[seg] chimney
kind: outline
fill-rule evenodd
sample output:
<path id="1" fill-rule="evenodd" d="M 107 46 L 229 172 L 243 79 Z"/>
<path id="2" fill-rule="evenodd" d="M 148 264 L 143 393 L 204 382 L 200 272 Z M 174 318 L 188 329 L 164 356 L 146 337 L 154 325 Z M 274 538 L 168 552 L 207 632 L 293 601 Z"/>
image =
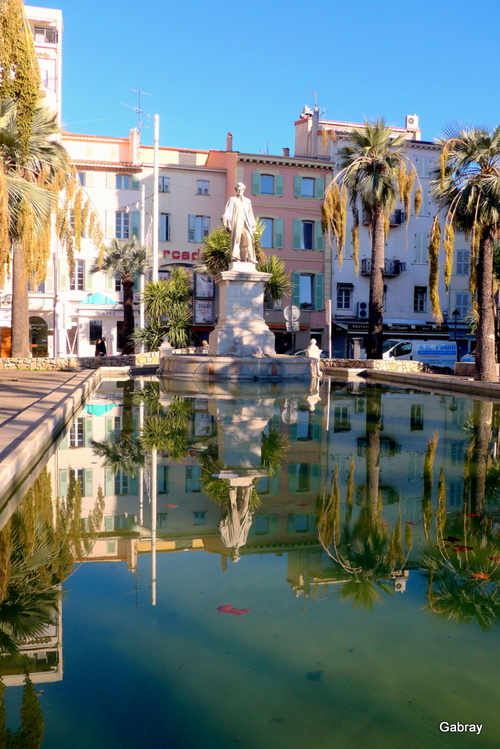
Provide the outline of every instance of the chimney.
<path id="1" fill-rule="evenodd" d="M 226 143 L 226 151 L 231 152 L 233 149 L 233 136 L 231 132 L 227 132 Z"/>
<path id="2" fill-rule="evenodd" d="M 283 150 L 283 157 L 288 158 L 290 157 L 290 148 L 285 148 L 285 147 L 281 150 Z"/>

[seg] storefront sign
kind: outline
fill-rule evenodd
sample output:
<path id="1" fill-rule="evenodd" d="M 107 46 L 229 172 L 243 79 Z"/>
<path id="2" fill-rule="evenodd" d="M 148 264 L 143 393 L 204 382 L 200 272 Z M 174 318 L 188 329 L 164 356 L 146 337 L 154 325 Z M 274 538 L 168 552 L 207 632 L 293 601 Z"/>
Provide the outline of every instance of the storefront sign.
<path id="1" fill-rule="evenodd" d="M 163 253 L 164 258 L 168 259 L 177 260 L 181 260 L 195 262 L 199 257 L 199 251 L 189 252 L 190 251 L 168 250 L 164 250 Z"/>

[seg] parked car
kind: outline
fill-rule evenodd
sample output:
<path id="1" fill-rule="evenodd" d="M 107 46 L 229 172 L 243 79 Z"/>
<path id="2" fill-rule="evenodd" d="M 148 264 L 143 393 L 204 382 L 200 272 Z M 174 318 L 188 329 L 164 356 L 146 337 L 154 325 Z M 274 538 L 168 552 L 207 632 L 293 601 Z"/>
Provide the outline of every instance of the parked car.
<path id="1" fill-rule="evenodd" d="M 289 355 L 296 356 L 305 356 L 305 350 L 296 350 L 289 352 Z M 329 358 L 329 354 L 326 350 L 322 350 L 320 356 L 320 358 Z"/>

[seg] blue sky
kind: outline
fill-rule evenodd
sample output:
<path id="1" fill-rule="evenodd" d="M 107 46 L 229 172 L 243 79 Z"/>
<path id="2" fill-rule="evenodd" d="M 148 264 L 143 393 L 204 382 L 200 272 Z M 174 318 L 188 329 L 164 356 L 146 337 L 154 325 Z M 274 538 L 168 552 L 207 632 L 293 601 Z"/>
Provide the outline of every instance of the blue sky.
<path id="1" fill-rule="evenodd" d="M 137 95 L 130 90 L 136 88 L 153 95 L 142 97 L 143 121 L 152 126 L 141 131 L 144 144 L 153 143 L 152 122 L 146 115 L 160 114 L 160 141 L 163 146 L 225 149 L 226 132 L 233 131 L 235 151 L 281 153 L 282 147 L 294 148 L 294 124 L 304 104 L 313 105 L 313 90 L 325 118 L 355 121 L 384 117 L 389 124 L 403 125 L 406 114 L 419 114 L 424 139 L 431 140 L 442 135 L 443 127 L 457 122 L 495 127 L 500 121 L 497 42 L 500 17 L 500 2 L 493 0 L 473 4 L 468 0 L 421 0 L 417 3 L 388 0 L 325 0 L 321 3 L 275 0 L 258 0 L 248 3 L 219 0 L 186 0 L 179 2 L 108 0 L 89 5 L 78 0 L 31 3 L 63 10 L 63 121 L 68 131 L 100 135 L 126 136 L 137 123 L 137 113 L 122 104 L 138 107 Z"/>

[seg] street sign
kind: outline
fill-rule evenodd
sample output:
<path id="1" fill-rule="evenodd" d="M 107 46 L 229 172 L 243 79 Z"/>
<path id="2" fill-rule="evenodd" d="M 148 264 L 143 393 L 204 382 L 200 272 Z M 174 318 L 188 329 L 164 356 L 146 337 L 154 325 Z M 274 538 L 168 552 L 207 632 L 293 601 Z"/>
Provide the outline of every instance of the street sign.
<path id="1" fill-rule="evenodd" d="M 298 332 L 300 328 L 299 324 L 295 322 L 286 322 L 286 328 L 287 332 Z"/>
<path id="2" fill-rule="evenodd" d="M 299 320 L 301 314 L 300 310 L 297 306 L 293 305 L 288 305 L 290 306 L 285 307 L 283 311 L 284 316 L 285 320 L 289 323 L 296 322 Z"/>

